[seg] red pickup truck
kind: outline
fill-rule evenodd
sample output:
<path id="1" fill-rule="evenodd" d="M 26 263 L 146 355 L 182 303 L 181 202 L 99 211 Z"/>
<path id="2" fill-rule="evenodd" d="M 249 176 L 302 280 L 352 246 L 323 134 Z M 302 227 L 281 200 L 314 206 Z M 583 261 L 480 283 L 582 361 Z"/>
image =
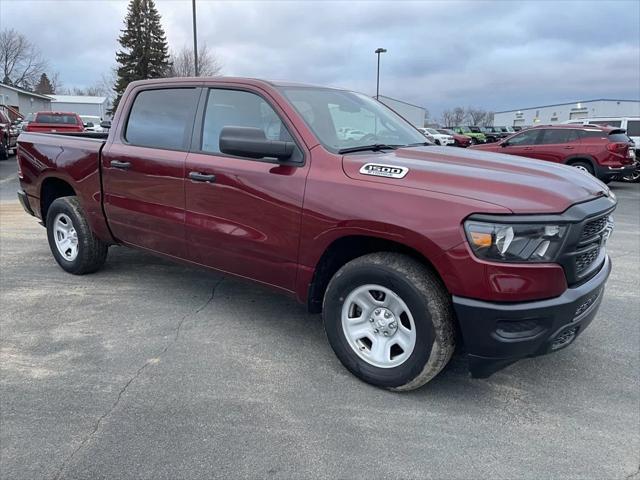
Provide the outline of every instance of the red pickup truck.
<path id="1" fill-rule="evenodd" d="M 76 275 L 94 272 L 104 264 L 110 244 L 125 245 L 259 282 L 296 297 L 313 312 L 322 312 L 327 338 L 342 363 L 360 379 L 395 391 L 418 388 L 438 374 L 448 362 L 457 344 L 465 349 L 472 375 L 482 378 L 523 357 L 541 355 L 567 346 L 593 321 L 612 265 L 605 248 L 617 199 L 603 183 L 570 167 L 493 153 L 426 145 L 421 133 L 392 110 L 367 96 L 343 90 L 238 78 L 155 80 L 131 83 L 123 97 L 108 134 L 21 134 L 18 149 L 20 199 L 26 211 L 44 221 L 52 254 L 63 269 Z M 347 127 L 366 133 L 357 139 L 337 135 Z"/>

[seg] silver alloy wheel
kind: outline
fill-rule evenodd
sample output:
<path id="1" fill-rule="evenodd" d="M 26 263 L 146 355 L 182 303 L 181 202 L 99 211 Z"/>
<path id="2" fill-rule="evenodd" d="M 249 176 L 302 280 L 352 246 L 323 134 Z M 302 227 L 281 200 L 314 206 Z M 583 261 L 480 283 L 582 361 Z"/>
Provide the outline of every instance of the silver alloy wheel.
<path id="1" fill-rule="evenodd" d="M 399 366 L 407 360 L 413 352 L 416 341 L 416 329 L 413 317 L 404 301 L 393 291 L 380 285 L 368 284 L 354 289 L 347 297 L 342 308 L 341 319 L 344 334 L 350 346 L 361 359 L 374 366 L 381 368 L 391 368 Z"/>
<path id="2" fill-rule="evenodd" d="M 59 213 L 54 219 L 53 224 L 53 232 L 55 244 L 59 252 L 66 261 L 74 261 L 78 254 L 78 238 L 77 233 L 69 216 L 63 213 Z"/>
<path id="3" fill-rule="evenodd" d="M 584 165 L 578 164 L 576 165 L 571 165 L 575 168 L 581 171 L 590 175 L 591 173 Z"/>

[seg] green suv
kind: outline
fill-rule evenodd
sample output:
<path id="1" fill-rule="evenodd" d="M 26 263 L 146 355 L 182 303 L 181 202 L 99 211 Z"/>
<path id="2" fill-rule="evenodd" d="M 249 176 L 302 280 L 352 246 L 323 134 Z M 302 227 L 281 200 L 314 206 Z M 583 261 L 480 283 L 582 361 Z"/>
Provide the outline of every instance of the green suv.
<path id="1" fill-rule="evenodd" d="M 473 126 L 457 126 L 453 127 L 447 127 L 459 134 L 467 136 L 471 138 L 472 144 L 486 143 L 487 141 L 486 137 L 479 127 Z"/>

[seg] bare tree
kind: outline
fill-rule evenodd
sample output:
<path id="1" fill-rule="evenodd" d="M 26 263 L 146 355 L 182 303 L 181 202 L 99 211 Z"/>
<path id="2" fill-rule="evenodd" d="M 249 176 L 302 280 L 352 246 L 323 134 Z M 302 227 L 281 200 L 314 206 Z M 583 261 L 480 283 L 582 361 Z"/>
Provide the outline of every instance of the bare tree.
<path id="1" fill-rule="evenodd" d="M 472 125 L 483 125 L 486 120 L 487 111 L 481 108 L 467 107 L 466 113 Z"/>
<path id="2" fill-rule="evenodd" d="M 170 56 L 171 66 L 169 70 L 169 76 L 176 77 L 187 77 L 195 75 L 195 65 L 193 52 L 192 48 L 185 47 L 177 52 L 172 52 Z M 217 76 L 221 74 L 222 66 L 217 57 L 211 52 L 206 44 L 199 48 L 198 58 L 199 76 Z"/>
<path id="3" fill-rule="evenodd" d="M 453 124 L 454 126 L 461 125 L 466 121 L 467 115 L 465 111 L 462 107 L 455 107 L 453 110 Z"/>
<path id="4" fill-rule="evenodd" d="M 441 124 L 446 127 L 456 126 L 453 120 L 454 120 L 454 116 L 452 111 L 450 110 L 444 110 L 441 115 Z"/>
<path id="5" fill-rule="evenodd" d="M 492 126 L 494 122 L 494 112 L 492 112 L 488 111 L 490 112 L 486 112 L 486 114 L 482 124 L 482 126 Z"/>
<path id="6" fill-rule="evenodd" d="M 28 40 L 26 36 L 12 29 L 3 29 L 0 33 L 0 65 L 2 82 L 19 87 L 28 89 L 34 86 L 39 80 L 41 75 L 47 68 L 47 64 L 37 47 Z"/>

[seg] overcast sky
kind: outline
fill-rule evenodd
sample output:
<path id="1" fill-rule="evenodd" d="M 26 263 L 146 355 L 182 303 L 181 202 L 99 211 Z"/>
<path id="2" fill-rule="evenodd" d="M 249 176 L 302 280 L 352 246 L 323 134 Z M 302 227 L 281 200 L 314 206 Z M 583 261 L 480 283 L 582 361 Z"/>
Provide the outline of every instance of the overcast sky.
<path id="1" fill-rule="evenodd" d="M 436 118 L 443 109 L 458 106 L 479 106 L 494 111 L 595 98 L 640 99 L 640 4 L 637 0 L 605 1 L 463 1 L 294 2 L 197 0 L 199 42 L 207 42 L 224 66 L 224 74 L 296 81 L 345 87 L 370 94 L 375 94 L 376 47 L 386 48 L 381 67 L 381 93 L 426 107 Z M 127 1 L 75 0 L 0 0 L 0 26 L 17 28 L 38 45 L 66 87 L 90 86 L 114 65 L 118 37 L 126 11 Z M 191 0 L 155 0 L 171 47 L 176 50 L 191 43 Z"/>

